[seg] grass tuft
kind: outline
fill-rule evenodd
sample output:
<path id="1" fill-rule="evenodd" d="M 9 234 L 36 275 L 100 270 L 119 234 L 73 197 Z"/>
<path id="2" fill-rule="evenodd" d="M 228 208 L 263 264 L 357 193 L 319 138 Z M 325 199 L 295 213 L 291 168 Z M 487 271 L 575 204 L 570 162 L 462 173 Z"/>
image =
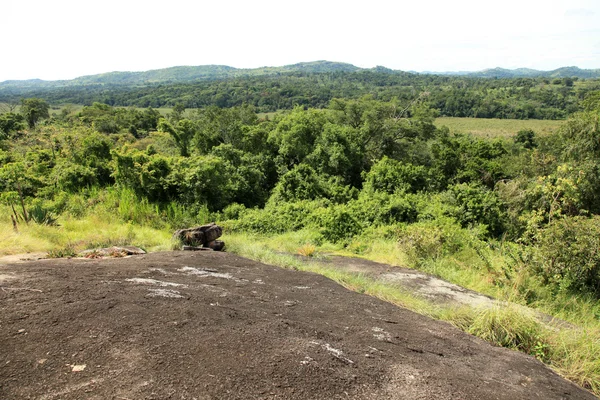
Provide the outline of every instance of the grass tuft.
<path id="1" fill-rule="evenodd" d="M 316 247 L 315 245 L 308 243 L 307 243 L 297 249 L 297 253 L 300 255 L 308 257 L 312 257 L 315 255 Z"/>

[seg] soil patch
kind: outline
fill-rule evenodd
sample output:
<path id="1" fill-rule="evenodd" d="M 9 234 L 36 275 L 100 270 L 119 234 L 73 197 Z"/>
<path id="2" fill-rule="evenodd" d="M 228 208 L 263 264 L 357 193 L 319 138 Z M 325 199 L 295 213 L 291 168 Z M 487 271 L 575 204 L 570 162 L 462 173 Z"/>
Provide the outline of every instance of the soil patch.
<path id="1" fill-rule="evenodd" d="M 276 268 L 229 254 L 214 252 L 166 252 L 116 259 L 40 260 L 0 267 L 0 274 L 13 277 L 2 282 L 0 293 L 0 393 L 2 399 L 396 399 L 594 399 L 592 394 L 565 380 L 533 358 L 517 352 L 493 346 L 443 323 L 349 290 L 320 275 Z"/>

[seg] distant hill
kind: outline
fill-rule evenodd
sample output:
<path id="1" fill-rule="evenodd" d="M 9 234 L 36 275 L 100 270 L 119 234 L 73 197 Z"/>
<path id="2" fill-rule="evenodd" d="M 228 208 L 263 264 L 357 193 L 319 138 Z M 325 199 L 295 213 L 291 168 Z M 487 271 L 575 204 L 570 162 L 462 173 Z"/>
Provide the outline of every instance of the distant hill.
<path id="1" fill-rule="evenodd" d="M 0 87 L 39 88 L 46 88 L 100 84 L 105 85 L 143 85 L 161 83 L 179 83 L 206 80 L 224 79 L 247 76 L 259 76 L 298 72 L 303 73 L 354 72 L 361 70 L 361 68 L 345 63 L 326 61 L 316 61 L 299 63 L 280 67 L 263 67 L 251 69 L 241 69 L 223 65 L 181 66 L 138 72 L 111 72 L 93 75 L 83 76 L 70 80 L 46 81 L 37 79 L 23 80 L 13 80 L 0 82 Z"/>
<path id="2" fill-rule="evenodd" d="M 536 78 L 540 77 L 555 78 L 564 78 L 568 77 L 573 78 L 575 77 L 583 79 L 594 78 L 600 78 L 600 69 L 583 69 L 573 66 L 569 67 L 562 67 L 554 70 L 546 71 L 524 68 L 512 69 L 496 68 L 473 72 L 466 71 L 452 72 L 422 72 L 423 74 L 453 76 L 463 76 L 477 78 Z"/>
<path id="3" fill-rule="evenodd" d="M 264 67 L 249 69 L 243 69 L 222 65 L 181 66 L 138 72 L 111 72 L 93 75 L 83 76 L 70 80 L 46 81 L 37 79 L 21 80 L 13 80 L 0 82 L 0 93 L 15 93 L 24 90 L 33 90 L 96 85 L 117 86 L 144 86 L 157 84 L 180 83 L 186 83 L 210 80 L 218 80 L 243 77 L 272 76 L 297 73 L 311 74 L 341 72 L 346 73 L 365 71 L 387 74 L 402 74 L 406 72 L 391 69 L 381 66 L 367 69 L 358 67 L 347 63 L 322 61 L 306 62 L 278 67 Z M 600 78 L 600 69 L 581 69 L 577 67 L 564 67 L 549 71 L 543 71 L 525 68 L 513 69 L 494 68 L 475 72 L 462 71 L 456 72 L 411 72 L 416 74 L 427 75 L 458 76 L 477 78 L 513 78 L 526 77 L 533 78 L 537 77 L 560 78 L 568 77 L 589 78 Z"/>

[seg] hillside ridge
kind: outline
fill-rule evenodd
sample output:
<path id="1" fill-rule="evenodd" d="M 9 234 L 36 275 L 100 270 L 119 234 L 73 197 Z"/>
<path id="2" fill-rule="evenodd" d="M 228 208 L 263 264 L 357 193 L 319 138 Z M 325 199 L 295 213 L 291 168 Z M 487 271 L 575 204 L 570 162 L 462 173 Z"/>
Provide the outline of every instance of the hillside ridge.
<path id="1" fill-rule="evenodd" d="M 145 71 L 116 71 L 82 76 L 69 80 L 43 80 L 39 79 L 11 80 L 0 82 L 0 87 L 50 87 L 75 86 L 95 84 L 112 85 L 142 85 L 164 83 L 187 82 L 222 79 L 250 76 L 260 76 L 290 73 L 320 73 L 369 71 L 382 72 L 393 74 L 407 72 L 380 66 L 369 68 L 362 68 L 348 63 L 320 60 L 309 62 L 303 62 L 278 67 L 266 66 L 255 68 L 237 68 L 225 65 L 176 66 Z M 539 77 L 558 78 L 575 77 L 584 79 L 600 77 L 600 69 L 584 69 L 574 66 L 568 66 L 546 71 L 526 68 L 508 69 L 498 67 L 476 71 L 451 71 L 441 72 L 427 71 L 423 72 L 409 71 L 410 73 L 426 75 L 438 75 L 461 76 L 477 78 L 498 78 Z"/>

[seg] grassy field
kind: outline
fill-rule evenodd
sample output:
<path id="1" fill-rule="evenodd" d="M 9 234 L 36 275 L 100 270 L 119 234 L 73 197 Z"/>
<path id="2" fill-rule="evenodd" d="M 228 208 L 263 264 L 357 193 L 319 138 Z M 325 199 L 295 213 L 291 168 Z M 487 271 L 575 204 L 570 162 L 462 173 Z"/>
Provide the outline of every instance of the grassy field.
<path id="1" fill-rule="evenodd" d="M 479 137 L 490 138 L 508 138 L 513 136 L 519 131 L 525 129 L 532 129 L 537 135 L 544 135 L 552 133 L 566 122 L 562 120 L 526 120 L 504 119 L 463 118 L 451 117 L 442 117 L 436 119 L 435 124 L 438 127 L 447 126 L 452 133 L 469 133 Z"/>

